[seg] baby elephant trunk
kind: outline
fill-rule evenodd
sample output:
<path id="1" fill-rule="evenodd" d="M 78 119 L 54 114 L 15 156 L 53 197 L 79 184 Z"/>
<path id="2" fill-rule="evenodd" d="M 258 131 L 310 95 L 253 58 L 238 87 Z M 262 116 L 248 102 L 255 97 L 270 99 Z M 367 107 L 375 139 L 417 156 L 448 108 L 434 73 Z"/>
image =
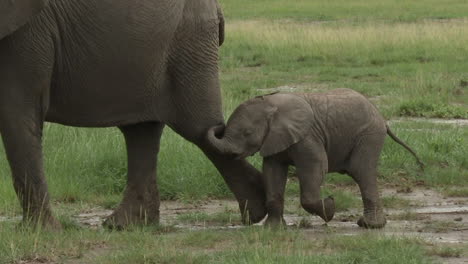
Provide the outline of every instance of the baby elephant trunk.
<path id="1" fill-rule="evenodd" d="M 208 142 L 215 151 L 224 155 L 239 155 L 241 151 L 238 151 L 236 146 L 231 143 L 226 137 L 220 138 L 218 137 L 223 135 L 225 127 L 224 125 L 220 125 L 212 127 L 208 130 L 207 135 L 207 140 Z"/>

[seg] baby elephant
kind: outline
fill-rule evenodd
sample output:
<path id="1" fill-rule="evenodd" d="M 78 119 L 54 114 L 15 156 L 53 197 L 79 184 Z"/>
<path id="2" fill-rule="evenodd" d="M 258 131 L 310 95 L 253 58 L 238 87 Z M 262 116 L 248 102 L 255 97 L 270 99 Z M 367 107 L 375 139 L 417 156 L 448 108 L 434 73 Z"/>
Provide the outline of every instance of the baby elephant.
<path id="1" fill-rule="evenodd" d="M 326 221 L 330 221 L 334 215 L 335 207 L 333 198 L 320 199 L 320 186 L 326 173 L 331 172 L 345 173 L 351 176 L 359 185 L 364 206 L 364 215 L 357 222 L 359 226 L 367 228 L 382 228 L 386 222 L 379 196 L 376 177 L 378 160 L 387 134 L 413 154 L 419 165 L 424 166 L 413 151 L 393 134 L 374 105 L 359 93 L 349 89 L 337 89 L 325 93 L 283 94 L 279 93 L 253 98 L 240 105 L 233 113 L 226 126 L 211 127 L 207 135 L 209 143 L 220 152 L 239 158 L 243 158 L 254 154 L 259 151 L 263 158 L 263 180 L 266 193 L 268 216 L 266 224 L 283 224 L 284 193 L 289 165 L 294 165 L 300 182 L 300 198 L 302 207 L 310 213 L 315 213 Z"/>

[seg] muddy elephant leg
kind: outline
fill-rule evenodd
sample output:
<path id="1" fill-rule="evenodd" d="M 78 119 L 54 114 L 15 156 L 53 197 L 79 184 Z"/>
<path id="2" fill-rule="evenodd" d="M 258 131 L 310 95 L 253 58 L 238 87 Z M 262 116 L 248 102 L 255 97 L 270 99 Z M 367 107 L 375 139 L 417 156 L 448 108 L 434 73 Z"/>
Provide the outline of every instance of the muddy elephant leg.
<path id="1" fill-rule="evenodd" d="M 312 214 L 316 214 L 322 218 L 325 222 L 329 222 L 333 218 L 335 211 L 335 205 L 333 197 L 328 197 L 324 199 L 320 199 L 320 190 L 322 182 L 328 166 L 326 160 L 318 159 L 319 160 L 314 160 L 307 163 L 298 164 L 296 172 L 298 176 L 300 184 L 300 198 L 302 207 L 308 212 Z"/>
<path id="2" fill-rule="evenodd" d="M 364 137 L 363 137 L 353 152 L 350 161 L 349 173 L 355 180 L 359 186 L 361 193 L 364 209 L 363 217 L 360 218 L 357 223 L 360 227 L 369 228 L 381 228 L 385 226 L 386 222 L 381 203 L 377 185 L 377 167 L 380 154 L 383 146 L 385 135 L 376 134 Z"/>
<path id="3" fill-rule="evenodd" d="M 23 223 L 35 226 L 39 225 L 46 228 L 56 229 L 60 229 L 60 223 L 53 216 L 50 207 L 48 189 L 44 174 L 42 149 L 41 140 L 43 123 L 39 113 L 24 110 L 13 113 L 2 109 L 0 113 L 0 130 L 7 156 L 11 169 L 13 178 L 14 188 L 19 199 L 23 210 Z M 17 109 L 22 107 L 19 105 L 15 105 Z"/>
<path id="4" fill-rule="evenodd" d="M 265 216 L 267 214 L 265 204 L 265 194 L 262 181 L 261 174 L 257 169 L 252 166 L 245 160 L 233 160 L 214 152 L 208 148 L 205 144 L 200 145 L 200 147 L 215 166 L 223 177 L 229 188 L 234 195 L 239 204 L 243 224 L 248 224 L 260 222 Z"/>
<path id="5" fill-rule="evenodd" d="M 284 204 L 284 195 L 287 178 L 288 165 L 280 162 L 270 157 L 264 158 L 263 165 L 263 184 L 265 189 L 266 197 L 266 204 L 268 217 L 264 225 L 273 226 L 284 225 L 286 224 L 283 218 Z"/>
<path id="6" fill-rule="evenodd" d="M 105 226 L 110 228 L 121 229 L 131 224 L 150 224 L 159 222 L 159 208 L 160 202 L 156 176 L 157 172 L 157 156 L 159 151 L 160 139 L 164 125 L 161 123 L 144 123 L 121 127 L 120 128 L 125 138 L 128 158 L 128 167 L 127 184 L 122 202 L 109 218 L 104 223 Z"/>
<path id="7" fill-rule="evenodd" d="M 229 157 L 216 152 L 207 141 L 206 137 L 206 133 L 210 127 L 217 125 L 223 122 L 220 105 L 212 103 L 202 103 L 204 114 L 199 114 L 195 110 L 201 111 L 198 107 L 194 107 L 192 112 L 189 107 L 187 112 L 181 112 L 177 116 L 183 116 L 187 119 L 180 119 L 181 123 L 178 120 L 168 121 L 168 125 L 177 133 L 186 139 L 198 146 L 210 160 L 220 173 L 237 200 L 239 204 L 242 220 L 244 224 L 256 223 L 262 220 L 266 214 L 265 199 L 265 194 L 262 181 L 261 173 L 244 159 L 240 160 L 235 160 Z M 180 103 L 180 105 L 190 105 L 195 102 L 189 102 L 185 103 Z M 207 91 L 203 94 L 209 95 L 213 91 Z M 197 113 L 197 116 L 193 116 L 193 113 Z"/>
<path id="8" fill-rule="evenodd" d="M 183 137 L 199 147 L 216 167 L 237 199 L 244 223 L 258 222 L 262 220 L 266 214 L 264 190 L 262 184 L 260 172 L 244 160 L 234 160 L 230 157 L 224 156 L 218 153 L 211 147 L 206 138 L 206 134 L 209 128 L 224 123 L 220 85 L 218 75 L 218 53 L 219 37 L 217 20 L 203 25 L 191 21 L 178 25 L 182 30 L 176 34 L 176 38 L 184 41 L 177 41 L 178 45 L 173 46 L 169 58 L 167 86 L 170 90 L 168 97 L 164 102 L 171 102 L 160 111 L 166 124 Z M 191 29 L 198 34 L 187 34 Z"/>

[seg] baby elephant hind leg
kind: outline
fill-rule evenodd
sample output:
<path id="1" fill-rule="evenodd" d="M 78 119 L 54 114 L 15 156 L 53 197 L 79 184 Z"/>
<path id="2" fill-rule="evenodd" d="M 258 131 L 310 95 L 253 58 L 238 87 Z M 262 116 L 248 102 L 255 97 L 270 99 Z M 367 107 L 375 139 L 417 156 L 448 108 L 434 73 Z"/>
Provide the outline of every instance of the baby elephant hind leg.
<path id="1" fill-rule="evenodd" d="M 354 149 L 350 159 L 349 174 L 352 176 L 359 186 L 363 202 L 364 210 L 364 215 L 359 219 L 357 223 L 360 227 L 369 228 L 381 228 L 385 226 L 386 220 L 381 203 L 377 185 L 377 165 L 384 142 L 385 134 L 373 134 L 361 138 L 361 139 Z"/>

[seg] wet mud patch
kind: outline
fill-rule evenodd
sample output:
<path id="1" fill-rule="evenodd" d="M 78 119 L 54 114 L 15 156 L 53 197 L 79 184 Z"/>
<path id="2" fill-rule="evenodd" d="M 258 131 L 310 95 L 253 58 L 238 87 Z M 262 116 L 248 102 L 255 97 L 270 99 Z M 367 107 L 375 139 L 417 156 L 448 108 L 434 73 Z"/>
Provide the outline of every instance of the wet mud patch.
<path id="1" fill-rule="evenodd" d="M 403 208 L 385 208 L 387 219 L 387 224 L 385 228 L 377 230 L 366 230 L 358 227 L 356 222 L 362 213 L 360 208 L 350 208 L 343 211 L 337 212 L 333 220 L 326 224 L 317 216 L 308 214 L 300 208 L 298 198 L 286 199 L 285 219 L 288 226 L 292 228 L 297 227 L 318 237 L 322 234 L 353 235 L 365 232 L 375 232 L 392 236 L 403 236 L 420 238 L 428 242 L 443 243 L 465 243 L 468 247 L 468 197 L 447 197 L 432 189 L 417 188 L 404 192 L 397 189 L 382 189 L 382 197 L 396 197 L 408 202 Z M 182 230 L 225 229 L 243 228 L 240 219 L 237 202 L 230 200 L 211 200 L 192 203 L 174 201 L 162 201 L 161 206 L 161 224 Z M 95 207 L 76 214 L 72 216 L 73 220 L 83 227 L 95 229 L 102 229 L 102 223 L 113 211 L 102 208 Z M 21 217 L 0 217 L 0 222 L 19 222 Z"/>
<path id="2" fill-rule="evenodd" d="M 386 235 L 418 238 L 431 243 L 441 243 L 468 244 L 468 197 L 447 197 L 436 191 L 429 189 L 417 188 L 404 193 L 396 189 L 386 189 L 381 191 L 384 197 L 394 196 L 409 201 L 408 205 L 401 209 L 384 209 L 387 216 L 387 224 L 385 228 L 376 230 L 366 230 L 358 227 L 356 222 L 362 214 L 361 209 L 351 208 L 336 214 L 333 220 L 326 224 L 317 216 L 311 215 L 299 208 L 299 202 L 296 198 L 287 200 L 285 218 L 287 225 L 291 228 L 298 227 L 302 229 L 313 237 L 332 234 L 341 235 L 356 235 L 365 232 L 373 232 Z M 237 203 L 231 200 L 211 200 L 191 204 L 175 201 L 163 201 L 161 205 L 161 224 L 171 226 L 177 229 L 186 230 L 221 229 L 231 229 L 242 228 Z M 113 211 L 95 208 L 74 216 L 74 218 L 80 225 L 92 228 L 101 228 L 102 222 Z"/>
<path id="3" fill-rule="evenodd" d="M 362 214 L 362 208 L 350 208 L 343 211 L 337 212 L 333 220 L 326 224 L 317 216 L 308 214 L 301 208 L 297 197 L 286 199 L 285 217 L 287 228 L 300 230 L 306 239 L 324 239 L 330 236 L 357 236 L 367 233 L 392 237 L 416 239 L 428 248 L 428 253 L 444 263 L 468 263 L 467 253 L 468 245 L 468 197 L 448 197 L 435 190 L 417 187 L 403 192 L 399 189 L 387 188 L 381 191 L 383 197 L 397 197 L 408 202 L 403 207 L 385 208 L 387 219 L 387 224 L 384 229 L 369 230 L 363 229 L 357 226 L 356 222 Z M 170 227 L 170 232 L 182 232 L 198 230 L 228 230 L 245 228 L 240 221 L 237 202 L 230 200 L 210 200 L 193 203 L 174 201 L 162 201 L 161 206 L 161 222 L 162 226 Z M 96 207 L 87 209 L 72 216 L 73 220 L 79 223 L 83 228 L 102 229 L 102 223 L 113 211 Z M 85 258 L 93 258 L 97 255 L 106 254 L 110 249 L 106 247 L 98 247 L 85 254 Z M 19 218 L 7 218 L 3 217 L 0 221 L 7 221 L 18 222 Z M 81 259 L 76 262 L 81 263 Z"/>

